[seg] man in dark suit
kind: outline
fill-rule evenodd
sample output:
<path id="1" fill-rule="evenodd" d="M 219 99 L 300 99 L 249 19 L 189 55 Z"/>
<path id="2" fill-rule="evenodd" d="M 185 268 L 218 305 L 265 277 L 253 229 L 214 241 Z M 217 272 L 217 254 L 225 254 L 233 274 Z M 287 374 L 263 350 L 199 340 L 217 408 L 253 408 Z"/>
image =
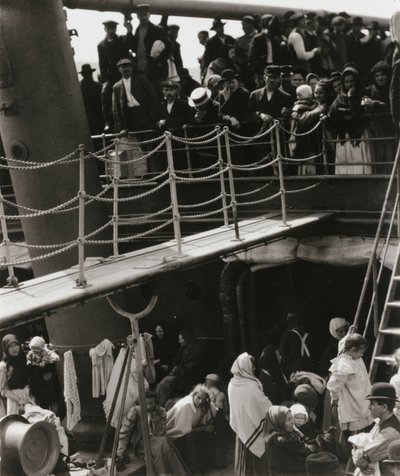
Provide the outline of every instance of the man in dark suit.
<path id="1" fill-rule="evenodd" d="M 172 51 L 170 42 L 164 29 L 160 26 L 153 24 L 150 20 L 150 6 L 147 4 L 137 5 L 137 17 L 140 23 L 133 36 L 132 31 L 132 26 L 128 27 L 127 40 L 127 44 L 131 50 L 135 53 L 137 62 L 137 73 L 147 75 L 155 88 L 159 90 L 161 81 L 167 78 L 168 72 L 168 68 L 167 61 L 170 56 Z"/>
<path id="2" fill-rule="evenodd" d="M 241 122 L 245 122 L 249 98 L 249 92 L 244 88 L 239 85 L 238 76 L 232 69 L 226 69 L 221 74 L 221 79 L 220 84 L 222 88 L 219 95 L 220 113 L 222 120 L 232 127 L 237 129 L 240 128 Z"/>
<path id="3" fill-rule="evenodd" d="M 280 82 L 279 78 L 280 72 L 279 66 L 274 65 L 270 65 L 265 68 L 264 73 L 265 87 L 256 90 L 251 93 L 249 101 L 249 119 L 253 121 L 259 121 L 267 124 L 271 123 L 274 119 L 280 118 L 288 115 L 293 105 L 293 101 L 290 95 L 279 88 Z"/>
<path id="4" fill-rule="evenodd" d="M 179 128 L 192 121 L 192 112 L 189 104 L 178 97 L 179 84 L 172 81 L 168 80 L 161 83 L 162 88 L 163 98 L 159 106 L 158 116 L 158 120 L 156 124 L 157 128 L 162 130 L 174 128 Z"/>
<path id="5" fill-rule="evenodd" d="M 112 20 L 103 22 L 106 37 L 97 45 L 100 71 L 100 79 L 103 84 L 101 96 L 103 113 L 105 121 L 109 129 L 113 130 L 112 97 L 112 87 L 121 77 L 117 67 L 117 62 L 123 58 L 129 57 L 129 50 L 127 45 L 125 36 L 118 36 L 116 33 L 118 23 Z"/>
<path id="6" fill-rule="evenodd" d="M 266 14 L 261 17 L 262 31 L 254 36 L 250 45 L 249 54 L 249 61 L 255 73 L 259 75 L 262 75 L 266 65 L 271 64 L 278 64 L 279 54 L 279 45 L 276 34 L 278 30 L 277 19 L 274 15 Z"/>
<path id="7" fill-rule="evenodd" d="M 116 131 L 124 133 L 150 129 L 154 127 L 158 102 L 156 93 L 149 80 L 143 75 L 133 74 L 133 63 L 131 59 L 127 58 L 119 61 L 117 65 L 122 77 L 113 87 L 113 108 L 115 127 Z"/>
<path id="8" fill-rule="evenodd" d="M 175 65 L 177 71 L 183 67 L 183 63 L 181 55 L 181 44 L 177 41 L 179 30 L 180 29 L 179 25 L 173 24 L 167 25 L 168 36 L 170 40 L 172 48 L 172 57 L 174 61 Z"/>
<path id="9" fill-rule="evenodd" d="M 90 130 L 91 135 L 103 134 L 105 123 L 103 117 L 101 101 L 101 97 L 102 85 L 98 82 L 94 81 L 93 76 L 94 68 L 91 68 L 90 64 L 83 64 L 79 73 L 82 75 L 82 80 L 80 81 L 80 85 Z"/>
<path id="10" fill-rule="evenodd" d="M 202 61 L 202 68 L 205 77 L 205 72 L 212 61 L 216 59 L 220 56 L 221 47 L 225 45 L 230 46 L 228 45 L 235 46 L 235 40 L 231 36 L 224 34 L 224 28 L 225 22 L 222 22 L 220 18 L 216 18 L 213 22 L 211 29 L 215 31 L 215 35 L 207 40 L 205 45 L 205 49 Z"/>

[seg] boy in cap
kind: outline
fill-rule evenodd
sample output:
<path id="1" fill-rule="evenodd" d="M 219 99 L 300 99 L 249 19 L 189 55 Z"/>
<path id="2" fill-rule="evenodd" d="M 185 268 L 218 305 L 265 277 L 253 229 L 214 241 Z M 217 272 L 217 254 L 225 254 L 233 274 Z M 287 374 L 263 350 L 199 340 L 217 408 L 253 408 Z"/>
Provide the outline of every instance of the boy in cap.
<path id="1" fill-rule="evenodd" d="M 395 388 L 388 383 L 377 382 L 372 386 L 370 395 L 365 398 L 370 401 L 370 410 L 373 417 L 378 420 L 368 434 L 364 433 L 360 433 L 349 438 L 349 442 L 353 444 L 352 456 L 354 464 L 362 470 L 366 469 L 367 471 L 378 464 L 382 475 L 389 474 L 383 464 L 383 460 L 387 458 L 389 445 L 394 441 L 400 440 L 400 422 L 393 413 L 393 410 L 397 401 Z M 364 443 L 360 444 L 361 440 Z"/>

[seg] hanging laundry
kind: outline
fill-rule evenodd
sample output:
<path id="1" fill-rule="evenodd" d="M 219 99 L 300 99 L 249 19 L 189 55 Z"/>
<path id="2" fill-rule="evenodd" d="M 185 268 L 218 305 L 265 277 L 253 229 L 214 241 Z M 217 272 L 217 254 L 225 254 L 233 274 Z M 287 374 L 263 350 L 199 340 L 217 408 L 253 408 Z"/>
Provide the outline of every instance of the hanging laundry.
<path id="1" fill-rule="evenodd" d="M 103 339 L 97 346 L 90 349 L 89 353 L 92 363 L 92 395 L 94 399 L 106 394 L 107 385 L 110 377 L 114 362 L 113 354 L 112 353 L 114 346 L 112 342 L 107 339 Z"/>
<path id="2" fill-rule="evenodd" d="M 67 422 L 66 426 L 68 430 L 72 430 L 76 424 L 81 420 L 81 408 L 77 384 L 77 380 L 72 351 L 68 351 L 64 353 L 64 395 L 66 404 Z"/>
<path id="3" fill-rule="evenodd" d="M 107 420 L 109 415 L 118 380 L 121 372 L 125 354 L 129 350 L 125 348 L 121 348 L 111 373 L 106 393 L 106 400 L 102 403 Z M 124 408 L 122 410 L 125 417 L 127 413 L 138 401 L 137 373 L 135 356 L 133 354 L 129 376 L 129 380 Z M 121 386 L 110 425 L 116 428 L 119 414 L 121 410 L 122 396 L 124 386 L 125 378 L 123 378 Z M 145 389 L 149 387 L 147 380 L 144 378 Z"/>

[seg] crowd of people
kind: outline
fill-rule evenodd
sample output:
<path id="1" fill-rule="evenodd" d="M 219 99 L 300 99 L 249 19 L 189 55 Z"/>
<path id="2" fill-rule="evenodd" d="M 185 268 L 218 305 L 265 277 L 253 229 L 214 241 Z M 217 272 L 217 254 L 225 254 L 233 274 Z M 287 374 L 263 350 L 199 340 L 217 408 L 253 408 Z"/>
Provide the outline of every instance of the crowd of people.
<path id="1" fill-rule="evenodd" d="M 216 33 L 211 38 L 206 30 L 198 32 L 199 43 L 205 47 L 199 60 L 200 82 L 192 78 L 183 63 L 178 40 L 179 25 L 168 24 L 168 16 L 163 16 L 159 26 L 151 22 L 150 4 L 137 5 L 138 28 L 133 32 L 130 14 L 124 17 L 125 35 L 117 35 L 117 21 L 104 21 L 106 36 L 98 46 L 101 85 L 93 79 L 93 67 L 83 64 L 81 86 L 92 135 L 107 132 L 121 133 L 181 128 L 184 124 L 204 126 L 220 123 L 240 132 L 256 131 L 261 126 L 267 127 L 279 118 L 287 130 L 285 153 L 295 159 L 313 157 L 321 152 L 321 128 L 309 134 L 303 135 L 325 118 L 325 137 L 328 141 L 327 160 L 337 174 L 388 173 L 394 154 L 400 111 L 398 76 L 399 72 L 400 14 L 395 12 L 391 20 L 389 36 L 384 26 L 375 21 L 365 24 L 361 17 L 351 17 L 345 12 L 331 14 L 323 11 L 307 13 L 286 12 L 281 18 L 271 15 L 245 15 L 242 20 L 244 35 L 235 39 L 224 32 L 225 21 L 215 18 L 210 29 Z M 293 168 L 293 174 L 308 175 L 322 172 L 320 157 Z"/>
<path id="2" fill-rule="evenodd" d="M 155 371 L 149 373 L 149 359 L 144 367 L 146 410 L 150 436 L 150 449 L 156 475 L 188 475 L 203 474 L 210 470 L 234 466 L 234 474 L 238 476 L 289 476 L 294 475 L 343 476 L 346 463 L 351 455 L 356 475 L 394 475 L 400 468 L 399 447 L 400 433 L 400 348 L 393 355 L 397 370 L 388 382 L 375 382 L 372 386 L 362 357 L 369 344 L 343 317 L 332 318 L 329 324 L 330 340 L 321 356 L 314 353 L 311 337 L 304 327 L 300 316 L 292 313 L 287 316 L 286 325 L 277 345 L 267 344 L 258 359 L 245 352 L 218 362 L 207 357 L 203 341 L 195 338 L 193 331 L 179 331 L 177 339 L 158 324 L 152 337 L 153 354 L 150 359 Z M 54 365 L 60 357 L 39 336 L 33 337 L 26 352 L 15 335 L 6 335 L 2 340 L 3 359 L 0 363 L 0 394 L 7 403 L 2 414 L 13 415 L 47 412 L 55 417 L 51 410 L 57 414 L 57 394 L 53 383 Z M 133 453 L 139 457 L 145 456 L 141 414 L 145 409 L 138 403 L 137 376 L 129 383 L 128 394 L 136 395 L 122 411 L 122 423 L 117 436 L 117 469 L 125 468 L 129 463 Z"/>

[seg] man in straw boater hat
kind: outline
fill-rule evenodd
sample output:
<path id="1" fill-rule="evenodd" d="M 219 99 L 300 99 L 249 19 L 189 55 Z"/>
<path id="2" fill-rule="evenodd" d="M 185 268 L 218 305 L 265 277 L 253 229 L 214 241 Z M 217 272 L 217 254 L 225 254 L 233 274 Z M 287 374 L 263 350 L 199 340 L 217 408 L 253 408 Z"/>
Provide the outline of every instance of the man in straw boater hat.
<path id="1" fill-rule="evenodd" d="M 203 125 L 215 124 L 219 122 L 219 104 L 211 98 L 211 92 L 208 88 L 200 87 L 193 90 L 188 100 L 189 104 L 194 110 L 194 119 L 195 123 Z"/>
<path id="2" fill-rule="evenodd" d="M 374 426 L 369 433 L 360 433 L 349 438 L 349 442 L 353 444 L 352 456 L 354 464 L 362 471 L 367 473 L 373 469 L 378 470 L 378 465 L 382 476 L 392 474 L 382 462 L 388 457 L 388 448 L 391 443 L 400 439 L 400 422 L 392 412 L 397 401 L 395 389 L 390 383 L 377 382 L 372 386 L 370 395 L 366 397 L 370 402 L 370 411 L 376 422 Z"/>

